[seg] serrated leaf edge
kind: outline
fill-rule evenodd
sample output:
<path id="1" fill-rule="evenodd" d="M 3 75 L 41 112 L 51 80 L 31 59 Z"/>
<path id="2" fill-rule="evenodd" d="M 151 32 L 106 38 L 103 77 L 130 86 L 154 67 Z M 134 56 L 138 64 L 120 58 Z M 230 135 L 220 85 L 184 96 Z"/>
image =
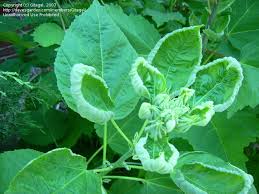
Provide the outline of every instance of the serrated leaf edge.
<path id="1" fill-rule="evenodd" d="M 176 30 L 172 32 L 167 34 L 157 42 L 157 43 L 148 56 L 147 60 L 149 64 L 152 64 L 152 62 L 154 58 L 159 50 L 162 44 L 170 37 L 178 33 L 180 33 L 186 31 L 199 29 L 204 25 L 201 25 L 197 26 L 192 26 L 179 29 Z M 199 41 L 200 49 L 199 47 L 200 54 L 198 62 L 195 66 L 199 66 L 201 62 L 202 56 L 202 38 L 199 30 L 197 30 L 198 35 L 199 39 Z"/>

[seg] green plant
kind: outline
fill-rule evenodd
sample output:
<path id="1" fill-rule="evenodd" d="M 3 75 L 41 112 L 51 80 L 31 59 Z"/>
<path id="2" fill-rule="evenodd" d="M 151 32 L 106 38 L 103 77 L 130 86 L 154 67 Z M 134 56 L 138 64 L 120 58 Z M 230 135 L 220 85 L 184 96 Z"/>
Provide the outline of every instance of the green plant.
<path id="1" fill-rule="evenodd" d="M 212 118 L 216 120 L 235 102 L 245 80 L 242 66 L 234 57 L 226 57 L 217 59 L 207 64 L 202 65 L 202 39 L 200 32 L 202 25 L 187 27 L 169 33 L 160 39 L 158 32 L 143 17 L 124 14 L 119 7 L 112 5 L 102 6 L 95 0 L 90 8 L 80 16 L 76 18 L 67 31 L 58 51 L 55 63 L 55 71 L 58 87 L 67 105 L 84 118 L 94 123 L 98 135 L 103 138 L 103 144 L 93 155 L 86 160 L 83 156 L 77 155 L 65 148 L 54 149 L 46 153 L 42 153 L 27 149 L 4 153 L 0 155 L 0 165 L 10 169 L 13 164 L 7 161 L 16 155 L 20 164 L 9 173 L 8 180 L 3 183 L 7 193 L 105 193 L 109 189 L 109 193 L 127 193 L 126 189 L 120 188 L 121 183 L 130 188 L 132 193 L 255 193 L 253 186 L 253 177 L 246 173 L 242 163 L 237 167 L 220 158 L 199 148 L 194 151 L 183 152 L 174 143 L 175 137 L 186 137 L 195 146 L 199 143 L 192 132 L 200 134 L 200 129 L 209 129 Z M 114 162 L 108 159 L 109 149 L 108 144 L 120 157 Z M 93 164 L 93 159 L 103 149 L 102 164 Z M 240 113 L 243 119 L 250 119 L 250 115 Z M 114 181 L 110 189 L 109 184 L 114 178 L 120 181 Z M 135 180 L 144 184 L 133 184 Z M 123 174 L 117 169 L 124 169 Z"/>

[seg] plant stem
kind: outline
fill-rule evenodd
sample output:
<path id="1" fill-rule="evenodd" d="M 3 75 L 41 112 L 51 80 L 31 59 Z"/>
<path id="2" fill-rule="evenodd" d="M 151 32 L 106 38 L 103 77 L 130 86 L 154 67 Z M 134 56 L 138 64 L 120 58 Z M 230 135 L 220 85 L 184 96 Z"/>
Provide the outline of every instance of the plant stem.
<path id="1" fill-rule="evenodd" d="M 214 57 L 214 52 L 211 52 L 204 62 L 202 63 L 203 65 L 207 64 L 209 60 L 210 60 L 213 55 Z"/>
<path id="2" fill-rule="evenodd" d="M 104 130 L 103 145 L 103 165 L 105 165 L 106 160 L 107 146 L 107 123 L 105 123 L 104 126 Z"/>
<path id="3" fill-rule="evenodd" d="M 141 178 L 134 177 L 124 176 L 103 176 L 103 178 L 110 179 L 118 179 L 131 180 L 136 181 L 145 182 L 145 180 Z"/>
<path id="4" fill-rule="evenodd" d="M 112 163 L 110 167 L 106 168 L 105 169 L 105 170 L 100 171 L 104 173 L 101 174 L 101 176 L 103 176 L 107 174 L 114 169 L 123 167 L 124 169 L 125 167 L 125 162 L 124 164 L 125 160 L 127 160 L 131 155 L 132 157 L 132 149 L 130 149 L 130 150 L 120 157 L 116 162 Z"/>
<path id="5" fill-rule="evenodd" d="M 213 4 L 211 9 L 211 13 L 208 18 L 207 23 L 205 27 L 207 29 L 209 29 L 211 25 L 217 14 L 218 0 L 215 0 Z M 204 55 L 208 42 L 208 38 L 205 33 L 204 35 L 203 33 L 202 42 L 202 47 L 203 53 Z"/>
<path id="6" fill-rule="evenodd" d="M 94 154 L 88 159 L 87 164 L 88 165 L 95 157 L 95 156 L 99 154 L 103 148 L 103 144 L 95 153 L 94 151 Z"/>
<path id="7" fill-rule="evenodd" d="M 147 121 L 146 119 L 142 126 L 139 132 L 138 138 L 137 141 L 140 139 L 143 133 L 145 128 L 148 123 L 148 119 Z"/>
<path id="8" fill-rule="evenodd" d="M 105 167 L 107 168 L 93 169 L 93 172 L 97 173 L 100 172 L 105 172 L 110 171 L 114 169 L 113 167 Z M 138 169 L 143 170 L 144 169 L 143 166 L 133 165 L 127 165 L 128 167 L 134 169 Z M 125 168 L 125 166 L 119 166 L 121 167 L 117 167 L 120 168 Z"/>
<path id="9" fill-rule="evenodd" d="M 103 0 L 100 0 L 100 2 L 103 6 L 105 4 Z"/>
<path id="10" fill-rule="evenodd" d="M 134 169 L 138 169 L 143 170 L 144 169 L 143 166 L 133 165 L 127 165 L 128 167 Z"/>
<path id="11" fill-rule="evenodd" d="M 64 22 L 65 17 L 64 17 L 63 13 L 60 13 L 60 18 L 63 29 L 65 32 L 66 28 L 65 21 Z M 56 4 L 59 9 L 62 9 L 61 5 L 59 4 L 58 0 L 54 0 Z"/>
<path id="12" fill-rule="evenodd" d="M 109 171 L 113 168 L 111 167 L 105 167 L 107 168 L 95 169 L 92 171 L 96 173 L 101 172 Z"/>
<path id="13" fill-rule="evenodd" d="M 60 19 L 62 27 L 65 32 L 66 29 L 65 24 L 62 16 L 60 14 Z"/>
<path id="14" fill-rule="evenodd" d="M 169 3 L 169 11 L 173 11 L 173 8 L 176 2 L 176 0 L 170 0 Z"/>
<path id="15" fill-rule="evenodd" d="M 114 120 L 112 119 L 111 121 L 113 125 L 119 133 L 128 143 L 132 148 L 133 146 L 133 144 L 123 132 Z"/>

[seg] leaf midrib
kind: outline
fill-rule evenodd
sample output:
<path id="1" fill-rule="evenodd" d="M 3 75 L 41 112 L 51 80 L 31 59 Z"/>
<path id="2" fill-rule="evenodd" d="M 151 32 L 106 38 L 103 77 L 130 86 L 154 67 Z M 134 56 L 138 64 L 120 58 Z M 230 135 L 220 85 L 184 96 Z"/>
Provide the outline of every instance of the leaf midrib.
<path id="1" fill-rule="evenodd" d="M 56 194 L 60 191 L 64 189 L 70 184 L 73 182 L 82 175 L 86 174 L 86 170 L 83 170 L 83 171 L 74 177 L 66 183 L 60 188 L 51 194 Z"/>

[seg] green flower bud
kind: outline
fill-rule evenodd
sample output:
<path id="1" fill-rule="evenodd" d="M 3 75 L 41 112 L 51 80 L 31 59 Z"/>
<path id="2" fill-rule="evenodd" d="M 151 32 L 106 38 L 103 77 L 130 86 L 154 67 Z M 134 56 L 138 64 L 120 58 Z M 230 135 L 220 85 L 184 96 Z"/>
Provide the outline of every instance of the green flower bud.
<path id="1" fill-rule="evenodd" d="M 176 126 L 176 122 L 173 118 L 172 120 L 168 120 L 166 123 L 166 130 L 167 132 L 171 132 L 175 127 Z"/>
<path id="2" fill-rule="evenodd" d="M 138 115 L 140 119 L 151 119 L 152 117 L 152 112 L 151 107 L 153 106 L 149 103 L 143 102 L 145 103 L 142 103 L 140 108 L 139 111 Z"/>
<path id="3" fill-rule="evenodd" d="M 170 100 L 170 96 L 167 94 L 158 94 L 154 99 L 154 103 L 155 105 L 161 107 L 159 108 L 163 108 L 167 107 Z"/>

